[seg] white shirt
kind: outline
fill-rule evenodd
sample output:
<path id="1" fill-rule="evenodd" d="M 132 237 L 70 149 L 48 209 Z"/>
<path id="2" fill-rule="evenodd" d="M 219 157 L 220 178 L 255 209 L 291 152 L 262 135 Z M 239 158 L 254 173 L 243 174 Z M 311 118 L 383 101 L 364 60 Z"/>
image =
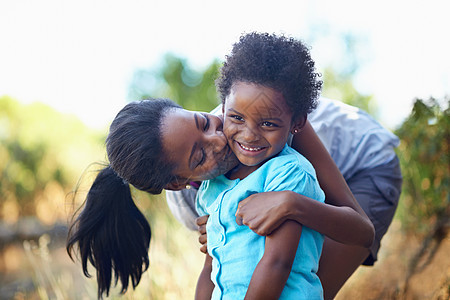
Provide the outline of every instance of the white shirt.
<path id="1" fill-rule="evenodd" d="M 308 115 L 309 121 L 346 180 L 362 169 L 367 169 L 382 165 L 393 159 L 395 155 L 394 148 L 399 145 L 399 139 L 392 133 L 375 120 L 368 114 L 360 109 L 343 103 L 339 101 L 323 98 L 320 98 L 318 108 Z"/>

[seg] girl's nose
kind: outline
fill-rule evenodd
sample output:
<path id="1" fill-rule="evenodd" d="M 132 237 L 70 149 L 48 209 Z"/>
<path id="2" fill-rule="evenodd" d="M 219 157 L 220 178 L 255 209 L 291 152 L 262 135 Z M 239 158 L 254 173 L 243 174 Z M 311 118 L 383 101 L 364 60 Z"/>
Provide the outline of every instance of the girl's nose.
<path id="1" fill-rule="evenodd" d="M 250 143 L 255 142 L 259 140 L 259 137 L 257 133 L 249 126 L 244 126 L 244 128 L 242 128 L 241 135 L 242 139 L 243 138 L 242 142 L 245 142 Z"/>

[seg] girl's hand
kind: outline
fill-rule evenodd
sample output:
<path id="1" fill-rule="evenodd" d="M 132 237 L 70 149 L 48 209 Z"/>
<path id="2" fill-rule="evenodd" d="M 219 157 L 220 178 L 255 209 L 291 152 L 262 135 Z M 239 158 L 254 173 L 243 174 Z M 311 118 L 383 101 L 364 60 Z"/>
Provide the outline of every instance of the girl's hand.
<path id="1" fill-rule="evenodd" d="M 207 241 L 206 224 L 209 217 L 209 215 L 204 215 L 206 216 L 202 216 L 196 219 L 196 223 L 198 226 L 198 230 L 200 234 L 199 239 L 200 245 L 201 243 L 200 251 L 206 254 L 207 252 Z"/>
<path id="2" fill-rule="evenodd" d="M 252 230 L 259 235 L 264 236 L 270 235 L 273 231 L 279 227 L 282 223 L 288 219 L 291 212 L 289 208 L 291 197 L 290 191 L 279 191 L 275 192 L 266 192 L 254 194 L 243 200 L 239 204 L 236 213 L 236 221 L 239 225 L 243 224 L 248 226 Z"/>

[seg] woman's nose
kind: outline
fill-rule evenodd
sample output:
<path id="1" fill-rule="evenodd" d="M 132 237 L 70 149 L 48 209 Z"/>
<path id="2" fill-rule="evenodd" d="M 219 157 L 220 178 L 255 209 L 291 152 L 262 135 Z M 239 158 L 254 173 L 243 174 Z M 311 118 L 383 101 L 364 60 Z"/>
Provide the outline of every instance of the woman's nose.
<path id="1" fill-rule="evenodd" d="M 227 140 L 223 132 L 223 119 L 217 116 L 211 114 L 210 118 L 211 124 L 210 129 L 207 134 L 208 142 L 211 146 L 210 148 L 216 153 L 217 153 L 221 152 L 226 145 L 227 144 Z"/>
<path id="2" fill-rule="evenodd" d="M 216 116 L 214 119 L 215 131 L 222 131 L 223 133 L 223 117 L 221 114 L 220 116 Z"/>
<path id="3" fill-rule="evenodd" d="M 227 140 L 223 132 L 220 127 L 220 130 L 216 130 L 211 132 L 208 136 L 208 144 L 210 149 L 215 153 L 221 153 L 226 146 L 227 144 Z"/>

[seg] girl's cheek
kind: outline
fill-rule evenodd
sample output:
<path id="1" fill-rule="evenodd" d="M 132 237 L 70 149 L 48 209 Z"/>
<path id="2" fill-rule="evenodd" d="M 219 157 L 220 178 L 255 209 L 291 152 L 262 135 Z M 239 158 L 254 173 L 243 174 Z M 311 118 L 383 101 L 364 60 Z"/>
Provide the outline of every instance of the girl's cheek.
<path id="1" fill-rule="evenodd" d="M 230 122 L 226 122 L 224 125 L 224 127 L 223 131 L 225 135 L 228 139 L 233 136 L 233 135 L 237 133 L 239 127 L 237 125 Z"/>

